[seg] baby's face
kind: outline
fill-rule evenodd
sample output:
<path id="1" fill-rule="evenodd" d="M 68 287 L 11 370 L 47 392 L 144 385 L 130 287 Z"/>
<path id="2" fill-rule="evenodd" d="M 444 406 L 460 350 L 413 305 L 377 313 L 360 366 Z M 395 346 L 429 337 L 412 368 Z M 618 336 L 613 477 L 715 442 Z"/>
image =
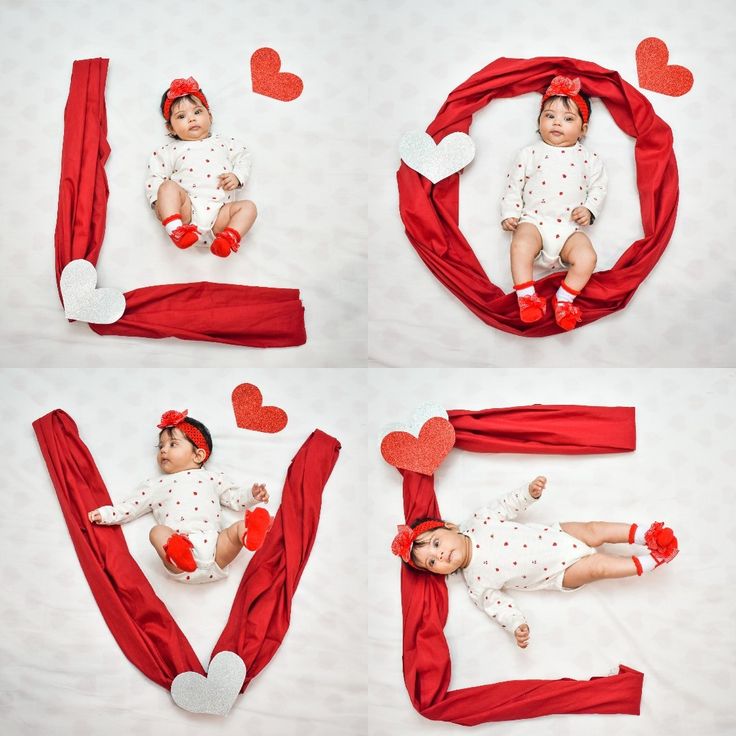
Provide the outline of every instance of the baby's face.
<path id="1" fill-rule="evenodd" d="M 437 574 L 448 575 L 460 568 L 466 566 L 469 561 L 470 555 L 466 536 L 459 532 L 456 527 L 440 527 L 421 534 L 414 543 L 413 552 L 413 558 L 417 567 Z"/>
<path id="2" fill-rule="evenodd" d="M 564 102 L 559 99 L 554 99 L 545 104 L 540 116 L 539 125 L 540 134 L 544 142 L 552 146 L 563 147 L 573 146 L 587 131 L 588 124 L 584 124 L 576 104 L 569 99 L 570 109 L 566 108 Z"/>
<path id="3" fill-rule="evenodd" d="M 188 99 L 184 98 L 172 104 L 172 111 L 169 123 L 173 132 L 182 140 L 200 140 L 209 136 L 212 119 L 210 113 L 199 101 L 193 103 Z"/>
<path id="4" fill-rule="evenodd" d="M 196 449 L 179 428 L 170 428 L 162 431 L 159 440 L 157 458 L 159 466 L 163 472 L 169 474 L 191 469 L 198 469 L 202 460 L 203 451 Z"/>

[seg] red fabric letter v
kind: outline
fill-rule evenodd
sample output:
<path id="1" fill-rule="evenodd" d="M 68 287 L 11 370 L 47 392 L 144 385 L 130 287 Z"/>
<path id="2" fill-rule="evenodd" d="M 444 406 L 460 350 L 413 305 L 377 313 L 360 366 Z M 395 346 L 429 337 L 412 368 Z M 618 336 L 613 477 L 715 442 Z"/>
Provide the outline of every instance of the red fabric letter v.
<path id="1" fill-rule="evenodd" d="M 404 629 L 403 658 L 405 684 L 415 708 L 426 718 L 468 725 L 565 713 L 639 713 L 643 674 L 620 664 L 618 674 L 581 681 L 566 678 L 558 680 L 511 680 L 453 691 L 449 691 L 451 665 L 449 650 L 443 631 L 448 616 L 448 597 L 446 583 L 442 577 L 415 571 L 402 564 L 401 585 Z M 634 409 L 618 407 L 564 406 L 534 405 L 514 408 L 448 412 L 456 433 L 456 447 L 479 452 L 506 452 L 562 454 L 607 453 L 635 450 Z M 404 510 L 407 521 L 426 516 L 440 517 L 433 478 L 406 470 L 404 474 Z"/>
<path id="2" fill-rule="evenodd" d="M 105 620 L 126 657 L 148 677 L 168 689 L 176 675 L 185 671 L 204 672 L 190 644 L 130 554 L 120 526 L 100 527 L 88 522 L 87 511 L 112 502 L 88 449 L 80 438 L 74 421 L 63 411 L 56 410 L 35 421 L 33 425 L 82 568 Z M 323 489 L 337 460 L 340 446 L 337 440 L 316 429 L 296 454 L 287 473 L 281 504 L 266 540 L 250 561 L 237 592 L 227 624 L 211 656 L 224 649 L 237 653 L 246 664 L 247 676 L 243 688 L 263 669 L 280 645 L 289 625 L 292 599 L 312 547 L 318 526 Z"/>

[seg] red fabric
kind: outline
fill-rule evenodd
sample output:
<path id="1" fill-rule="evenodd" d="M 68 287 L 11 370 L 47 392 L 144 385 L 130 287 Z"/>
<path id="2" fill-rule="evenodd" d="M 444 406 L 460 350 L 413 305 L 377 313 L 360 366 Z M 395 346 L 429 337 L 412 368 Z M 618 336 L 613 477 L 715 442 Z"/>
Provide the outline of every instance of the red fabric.
<path id="1" fill-rule="evenodd" d="M 75 422 L 63 411 L 56 410 L 35 421 L 33 425 L 81 566 L 107 625 L 127 658 L 149 678 L 168 689 L 176 675 L 185 671 L 205 673 L 190 644 L 130 554 L 120 526 L 103 527 L 91 524 L 87 517 L 88 511 L 112 502 L 88 449 L 80 438 Z M 289 625 L 292 599 L 313 544 L 319 520 L 322 492 L 337 459 L 340 447 L 338 440 L 316 429 L 298 451 L 287 472 L 281 504 L 272 527 L 263 544 L 250 561 L 237 592 L 229 619 L 211 657 L 225 648 L 236 653 L 245 661 L 247 676 L 243 688 L 263 669 L 280 645 Z"/>
<path id="2" fill-rule="evenodd" d="M 139 288 L 125 294 L 126 308 L 121 320 L 109 325 L 89 325 L 98 334 L 156 338 L 171 337 L 257 347 L 281 347 L 305 344 L 304 309 L 297 289 L 272 288 L 200 282 Z M 111 151 L 106 138 L 107 126 L 104 94 L 108 60 L 99 58 L 74 61 L 69 96 L 66 106 L 55 245 L 57 286 L 63 269 L 71 260 L 86 259 L 96 266 L 104 238 L 108 188 L 104 165 Z M 168 247 L 162 240 L 161 247 Z"/>
<path id="3" fill-rule="evenodd" d="M 665 250 L 674 228 L 678 197 L 678 175 L 670 128 L 655 114 L 649 101 L 616 73 L 589 62 L 564 58 L 506 59 L 501 57 L 476 73 L 452 92 L 427 130 L 437 143 L 454 131 L 468 132 L 475 113 L 494 99 L 512 97 L 533 92 L 543 93 L 554 75 L 580 77 L 584 91 L 602 100 L 623 132 L 636 139 L 635 154 L 641 214 L 644 237 L 629 246 L 610 270 L 594 273 L 578 300 L 585 315 L 583 326 L 625 307 Z M 528 337 L 540 337 L 561 332 L 552 316 L 529 325 L 520 321 L 516 296 L 505 293 L 489 279 L 458 226 L 459 189 L 460 175 L 453 175 L 435 185 L 402 163 L 397 175 L 400 200 L 400 212 L 409 239 L 419 255 L 436 277 L 481 320 L 503 331 Z M 541 296 L 550 297 L 566 274 L 554 273 L 537 282 L 536 287 Z M 504 171 L 507 162 L 497 162 Z M 507 258 L 500 267 L 508 269 Z"/>
<path id="4" fill-rule="evenodd" d="M 441 576 L 415 571 L 402 564 L 401 585 L 403 620 L 403 662 L 405 683 L 414 706 L 424 717 L 466 725 L 567 713 L 639 713 L 643 674 L 623 665 L 615 675 L 582 681 L 567 678 L 556 680 L 510 680 L 458 690 L 449 690 L 451 667 L 450 653 L 443 631 L 448 616 L 448 597 L 445 579 Z M 552 406 L 536 405 L 516 408 L 448 412 L 457 434 L 456 447 L 478 452 L 511 452 L 553 454 L 572 454 L 631 451 L 635 449 L 634 409 L 618 407 Z M 442 518 L 434 489 L 434 477 L 404 470 L 403 495 L 406 521 L 426 516 Z"/>

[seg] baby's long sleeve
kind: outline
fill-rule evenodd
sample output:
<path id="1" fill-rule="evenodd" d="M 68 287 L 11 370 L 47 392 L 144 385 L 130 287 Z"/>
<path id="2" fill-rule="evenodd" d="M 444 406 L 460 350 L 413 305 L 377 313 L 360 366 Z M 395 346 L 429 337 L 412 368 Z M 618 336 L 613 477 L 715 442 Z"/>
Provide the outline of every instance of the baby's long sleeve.
<path id="1" fill-rule="evenodd" d="M 604 165 L 600 157 L 594 155 L 592 160 L 588 184 L 587 197 L 584 206 L 597 218 L 602 207 L 607 193 L 607 173 Z"/>
<path id="2" fill-rule="evenodd" d="M 233 138 L 229 138 L 227 142 L 228 148 L 228 155 L 231 165 L 232 172 L 237 176 L 241 187 L 244 186 L 249 177 L 252 165 L 250 153 L 246 147 Z"/>
<path id="3" fill-rule="evenodd" d="M 104 506 L 97 509 L 101 515 L 101 520 L 99 523 L 103 525 L 116 525 L 126 523 L 152 511 L 152 507 L 154 496 L 153 492 L 148 484 L 146 483 L 140 485 L 134 495 L 119 504 Z"/>
<path id="4" fill-rule="evenodd" d="M 522 194 L 525 180 L 527 163 L 528 163 L 527 149 L 523 148 L 517 155 L 512 166 L 507 174 L 505 190 L 504 194 L 501 200 L 501 221 L 511 217 L 520 218 L 523 208 L 523 198 Z"/>
<path id="5" fill-rule="evenodd" d="M 145 182 L 145 190 L 146 196 L 150 204 L 153 205 L 157 199 L 158 189 L 165 180 L 169 179 L 173 171 L 173 165 L 168 154 L 168 147 L 162 146 L 150 156 L 147 168 L 147 176 Z"/>
<path id="6" fill-rule="evenodd" d="M 246 488 L 238 486 L 223 474 L 217 474 L 221 476 L 223 490 L 219 496 L 221 505 L 225 506 L 234 510 L 239 511 L 256 505 L 258 502 L 253 496 L 251 488 Z"/>
<path id="7" fill-rule="evenodd" d="M 500 520 L 510 520 L 516 518 L 517 515 L 525 511 L 537 500 L 531 496 L 528 489 L 528 485 L 524 485 L 508 494 L 493 500 L 486 506 L 478 510 L 475 514 L 476 517 L 487 516 L 494 516 Z"/>
<path id="8" fill-rule="evenodd" d="M 512 635 L 519 626 L 527 623 L 526 618 L 516 605 L 513 598 L 502 590 L 484 589 L 479 590 L 470 588 L 469 592 L 470 596 L 479 608 L 485 612 L 489 617 Z"/>

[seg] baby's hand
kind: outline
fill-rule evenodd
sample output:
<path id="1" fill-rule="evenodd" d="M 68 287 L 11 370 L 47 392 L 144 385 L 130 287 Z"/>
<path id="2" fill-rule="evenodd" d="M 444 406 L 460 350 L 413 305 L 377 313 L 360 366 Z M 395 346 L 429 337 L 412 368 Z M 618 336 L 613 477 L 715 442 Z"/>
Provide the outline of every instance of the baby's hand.
<path id="1" fill-rule="evenodd" d="M 516 639 L 517 645 L 521 648 L 527 648 L 529 641 L 529 627 L 527 624 L 523 624 L 516 629 L 514 633 Z"/>
<path id="2" fill-rule="evenodd" d="M 531 496 L 536 499 L 540 498 L 542 492 L 546 486 L 547 479 L 543 476 L 538 476 L 529 484 L 528 489 Z"/>
<path id="3" fill-rule="evenodd" d="M 90 522 L 95 523 L 101 523 L 102 517 L 100 512 L 98 509 L 88 512 L 88 518 Z"/>
<path id="4" fill-rule="evenodd" d="M 592 216 L 590 211 L 584 207 L 577 207 L 572 211 L 571 215 L 571 219 L 579 225 L 585 226 L 590 225 Z"/>
<path id="5" fill-rule="evenodd" d="M 516 230 L 519 222 L 519 218 L 513 217 L 504 219 L 501 223 L 501 226 L 503 230 L 512 232 Z"/>
<path id="6" fill-rule="evenodd" d="M 260 503 L 268 503 L 269 497 L 265 484 L 259 484 L 255 483 L 252 488 L 252 492 L 253 498 L 257 500 Z"/>
<path id="7" fill-rule="evenodd" d="M 220 174 L 218 178 L 219 180 L 217 188 L 222 188 L 226 191 L 230 191 L 236 189 L 240 186 L 240 182 L 235 174 L 231 172 L 227 172 L 229 173 Z"/>

